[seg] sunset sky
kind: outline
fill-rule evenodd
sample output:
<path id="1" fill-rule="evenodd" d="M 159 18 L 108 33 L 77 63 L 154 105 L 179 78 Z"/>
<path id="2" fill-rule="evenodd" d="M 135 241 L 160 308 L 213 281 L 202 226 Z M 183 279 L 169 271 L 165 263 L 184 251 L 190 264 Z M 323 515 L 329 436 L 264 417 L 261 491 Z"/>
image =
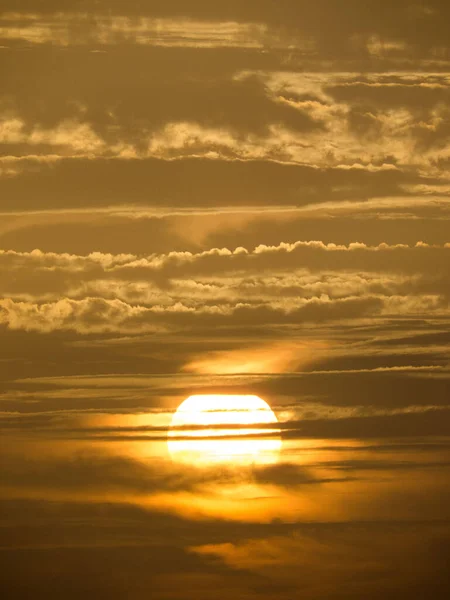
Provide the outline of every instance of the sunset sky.
<path id="1" fill-rule="evenodd" d="M 450 588 L 450 2 L 438 0 L 0 0 L 0 595 L 7 600 L 350 600 L 448 600 Z"/>

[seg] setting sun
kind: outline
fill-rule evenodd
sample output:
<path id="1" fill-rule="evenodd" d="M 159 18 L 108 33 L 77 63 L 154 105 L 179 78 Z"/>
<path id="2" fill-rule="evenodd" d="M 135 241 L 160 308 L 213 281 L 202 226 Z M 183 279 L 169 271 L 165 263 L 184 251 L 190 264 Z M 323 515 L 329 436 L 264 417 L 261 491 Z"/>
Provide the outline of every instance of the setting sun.
<path id="1" fill-rule="evenodd" d="M 277 417 L 266 402 L 257 396 L 251 395 L 195 395 L 189 397 L 179 406 L 172 419 L 168 436 L 168 448 L 173 460 L 184 462 L 205 464 L 219 462 L 228 462 L 242 464 L 264 464 L 276 462 L 281 445 L 280 430 L 275 426 L 278 422 Z"/>

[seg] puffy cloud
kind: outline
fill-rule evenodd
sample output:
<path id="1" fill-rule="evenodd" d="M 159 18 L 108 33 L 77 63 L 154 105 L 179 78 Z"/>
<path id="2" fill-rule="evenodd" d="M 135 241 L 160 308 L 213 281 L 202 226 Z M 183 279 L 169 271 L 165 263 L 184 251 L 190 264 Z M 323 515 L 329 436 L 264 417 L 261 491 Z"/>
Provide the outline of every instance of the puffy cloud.
<path id="1" fill-rule="evenodd" d="M 19 299 L 53 299 L 62 293 L 74 299 L 93 296 L 122 300 L 129 303 L 168 306 L 178 301 L 193 309 L 203 302 L 256 304 L 267 301 L 277 305 L 277 294 L 286 301 L 286 308 L 298 299 L 330 298 L 335 299 L 356 296 L 372 295 L 405 297 L 426 294 L 447 296 L 446 274 L 448 265 L 448 245 L 432 245 L 420 242 L 413 246 L 402 244 L 369 246 L 363 243 L 337 244 L 318 241 L 300 241 L 272 246 L 261 244 L 253 249 L 238 247 L 233 250 L 226 248 L 214 248 L 196 253 L 188 251 L 144 256 L 129 254 L 111 254 L 96 252 L 84 256 L 67 253 L 0 251 L 0 268 L 3 273 L 2 291 L 4 295 Z M 431 276 L 429 270 L 432 264 L 434 272 Z"/>
<path id="2" fill-rule="evenodd" d="M 188 305 L 178 302 L 162 305 L 144 306 L 128 304 L 119 300 L 109 300 L 101 298 L 87 298 L 80 300 L 62 299 L 55 302 L 39 304 L 28 302 L 16 302 L 10 299 L 0 300 L 0 323 L 12 329 L 47 332 L 62 329 L 69 329 L 85 334 L 99 332 L 121 332 L 140 333 L 161 331 L 161 326 L 181 327 L 188 325 L 194 327 L 201 324 L 211 327 L 217 325 L 250 323 L 255 325 L 265 323 L 286 323 L 302 321 L 323 321 L 356 318 L 379 311 L 382 306 L 382 300 L 376 297 L 360 298 L 351 297 L 334 301 L 325 296 L 321 298 L 303 299 L 290 303 L 283 302 L 271 304 L 241 302 L 235 303 Z M 423 310 L 435 308 L 424 303 L 420 306 Z"/>
<path id="3" fill-rule="evenodd" d="M 420 165 L 421 172 L 430 175 L 439 174 L 435 163 L 444 157 L 449 136 L 447 107 L 450 87 L 446 73 L 394 71 L 390 73 L 369 73 L 363 76 L 356 72 L 306 72 L 241 69 L 207 81 L 198 73 L 194 80 L 176 69 L 172 78 L 145 79 L 145 73 L 136 79 L 130 78 L 125 87 L 117 89 L 114 64 L 106 58 L 89 66 L 88 85 L 84 70 L 65 83 L 63 90 L 46 87 L 39 91 L 43 101 L 29 105 L 23 94 L 23 81 L 10 76 L 6 82 L 5 109 L 0 130 L 0 142 L 15 146 L 15 151 L 23 155 L 35 153 L 37 147 L 43 153 L 65 156 L 106 156 L 126 159 L 152 157 L 168 159 L 187 157 L 229 160 L 270 160 L 324 168 L 337 167 L 366 169 L 370 172 L 382 169 L 415 169 Z M 106 91 L 113 89 L 116 100 L 99 95 L 97 83 L 100 79 Z M 67 64 L 60 65 L 61 77 L 67 77 Z M 64 103 L 60 101 L 62 92 L 67 94 Z M 77 78 L 83 86 L 81 93 Z"/>
<path id="4" fill-rule="evenodd" d="M 32 127 L 30 132 L 22 119 L 15 117 L 4 117 L 0 122 L 0 143 L 5 144 L 23 144 L 32 146 L 57 147 L 64 149 L 66 154 L 72 155 L 76 155 L 80 154 L 85 155 L 100 153 L 104 146 L 104 141 L 98 137 L 88 123 L 83 123 L 68 119 L 60 122 L 56 128 L 52 129 L 45 129 L 38 126 Z M 51 155 L 42 157 L 44 161 L 50 162 L 57 157 Z"/>
<path id="5" fill-rule="evenodd" d="M 431 245 L 421 242 L 413 246 L 402 244 L 370 246 L 364 243 L 336 244 L 317 241 L 299 241 L 272 246 L 260 245 L 253 249 L 214 248 L 200 252 L 173 252 L 145 256 L 94 252 L 85 256 L 62 253 L 0 251 L 0 261 L 3 322 L 13 329 L 51 331 L 59 329 L 73 329 L 83 333 L 115 331 L 145 332 L 168 326 L 179 327 L 203 323 L 208 328 L 218 324 L 242 323 L 246 318 L 251 324 L 313 322 L 344 319 L 372 314 L 387 317 L 398 315 L 447 315 L 450 292 L 447 281 L 449 245 Z M 298 345 L 294 344 L 283 360 L 280 353 L 261 353 L 261 360 L 277 355 L 283 364 L 298 352 Z M 224 368 L 231 357 L 223 355 Z"/>

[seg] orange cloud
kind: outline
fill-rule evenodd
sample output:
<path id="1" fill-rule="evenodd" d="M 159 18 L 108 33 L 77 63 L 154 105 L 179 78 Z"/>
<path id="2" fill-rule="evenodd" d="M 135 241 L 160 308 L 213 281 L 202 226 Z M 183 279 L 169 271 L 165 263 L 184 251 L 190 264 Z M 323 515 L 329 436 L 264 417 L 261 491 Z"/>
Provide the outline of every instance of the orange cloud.
<path id="1" fill-rule="evenodd" d="M 206 355 L 198 357 L 184 366 L 184 371 L 202 374 L 221 374 L 225 375 L 251 373 L 280 373 L 292 371 L 310 364 L 323 357 L 326 346 L 325 342 L 309 341 L 307 342 L 281 342 L 268 344 L 258 347 L 211 352 Z"/>

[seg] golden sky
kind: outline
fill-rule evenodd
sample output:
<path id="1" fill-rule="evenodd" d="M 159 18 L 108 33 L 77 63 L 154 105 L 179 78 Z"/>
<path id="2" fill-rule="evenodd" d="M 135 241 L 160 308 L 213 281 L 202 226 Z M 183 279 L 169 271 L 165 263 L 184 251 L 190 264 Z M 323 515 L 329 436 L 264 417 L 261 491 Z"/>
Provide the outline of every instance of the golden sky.
<path id="1" fill-rule="evenodd" d="M 0 2 L 0 546 L 1 556 L 0 593 L 5 599 L 192 600 L 391 600 L 448 599 L 450 546 L 450 2 L 438 0 L 4 0 Z M 173 412 L 191 395 L 207 412 L 181 421 Z M 185 446 L 196 451 L 188 460 L 177 460 Z"/>

